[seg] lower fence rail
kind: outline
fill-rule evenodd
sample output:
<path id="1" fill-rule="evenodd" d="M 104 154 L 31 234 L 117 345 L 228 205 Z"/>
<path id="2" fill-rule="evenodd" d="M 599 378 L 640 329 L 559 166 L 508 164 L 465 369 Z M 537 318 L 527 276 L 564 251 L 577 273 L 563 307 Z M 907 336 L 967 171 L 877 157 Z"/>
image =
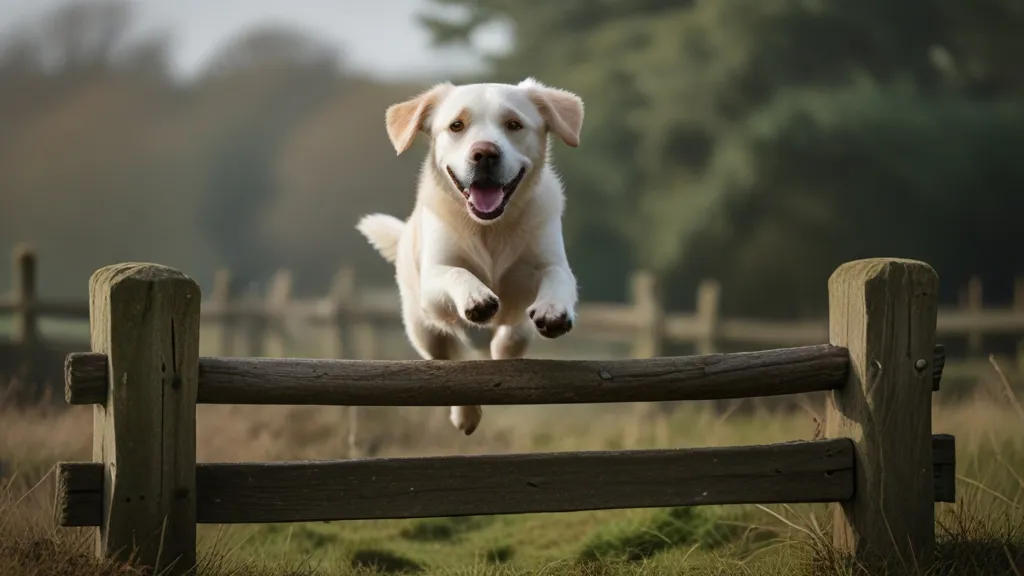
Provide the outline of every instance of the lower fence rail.
<path id="1" fill-rule="evenodd" d="M 258 463 L 200 463 L 196 465 L 197 522 L 216 524 L 317 521 L 531 513 L 694 505 L 800 503 L 846 501 L 854 496 L 854 450 L 852 441 L 843 438 L 751 446 L 677 449 L 368 459 L 362 460 Z M 58 523 L 63 526 L 101 526 L 104 472 L 102 462 L 59 463 L 57 478 Z M 953 438 L 939 434 L 933 438 L 937 501 L 952 501 Z"/>

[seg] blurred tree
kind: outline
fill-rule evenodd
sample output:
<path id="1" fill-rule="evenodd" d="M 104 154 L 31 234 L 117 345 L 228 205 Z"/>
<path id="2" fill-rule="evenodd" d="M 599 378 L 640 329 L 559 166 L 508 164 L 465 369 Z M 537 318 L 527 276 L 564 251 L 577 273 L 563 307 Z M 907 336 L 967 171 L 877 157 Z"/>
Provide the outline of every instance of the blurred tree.
<path id="1" fill-rule="evenodd" d="M 199 80 L 190 103 L 189 124 L 195 131 L 195 158 L 205 176 L 206 200 L 199 208 L 204 227 L 241 284 L 263 280 L 280 264 L 269 257 L 274 254 L 262 225 L 275 188 L 274 165 L 283 142 L 294 127 L 317 109 L 338 87 L 340 64 L 335 51 L 293 29 L 265 28 L 246 32 L 213 57 L 207 73 Z"/>
<path id="2" fill-rule="evenodd" d="M 362 281 L 392 282 L 393 270 L 368 245 L 355 229 L 357 219 L 368 212 L 387 212 L 402 218 L 410 212 L 415 192 L 416 178 L 423 157 L 416 151 L 397 157 L 387 138 L 384 123 L 384 110 L 391 103 L 404 100 L 424 89 L 422 85 L 382 84 L 348 74 L 330 98 L 295 126 L 283 142 L 274 169 L 276 193 L 267 211 L 264 225 L 275 257 L 308 271 L 297 281 L 296 290 L 307 289 L 321 293 L 341 264 L 355 264 Z"/>
<path id="3" fill-rule="evenodd" d="M 1024 270 L 1024 256 L 1014 224 L 1024 212 L 1024 196 L 1018 192 L 1024 179 L 1024 166 L 1014 160 L 1014 150 L 1024 149 L 1024 108 L 1007 104 L 986 104 L 950 95 L 924 95 L 908 83 L 881 85 L 867 82 L 828 90 L 797 89 L 782 92 L 717 147 L 698 195 L 718 198 L 699 239 L 714 250 L 715 257 L 682 267 L 721 278 L 726 297 L 739 312 L 787 316 L 824 310 L 828 296 L 820 281 L 843 261 L 880 255 L 898 255 L 925 260 L 941 271 L 943 299 L 953 302 L 961 283 L 947 281 L 985 272 L 992 287 L 1010 288 L 1014 274 Z M 759 292 L 791 295 L 769 308 L 761 306 Z"/>
<path id="4" fill-rule="evenodd" d="M 499 23 L 514 34 L 512 51 L 492 55 L 488 78 L 514 82 L 528 76 L 578 92 L 586 101 L 587 117 L 580 149 L 553 148 L 570 197 L 566 233 L 584 299 L 623 299 L 628 271 L 641 265 L 662 274 L 671 305 L 690 307 L 697 278 L 712 274 L 723 279 L 726 313 L 821 313 L 824 299 L 823 276 L 844 258 L 882 254 L 921 255 L 941 268 L 945 300 L 971 274 L 982 274 L 994 302 L 1009 289 L 1009 276 L 1024 269 L 1015 252 L 1022 175 L 1012 155 L 1019 149 L 1024 78 L 1015 56 L 1024 52 L 1024 10 L 1019 0 L 930 0 L 841 2 L 705 0 L 568 1 L 438 0 L 426 23 L 438 41 L 473 43 L 482 27 Z M 0 245 L 31 239 L 47 254 L 44 289 L 79 296 L 89 273 L 101 264 L 124 259 L 157 260 L 191 270 L 202 281 L 215 265 L 230 264 L 244 281 L 264 279 L 279 263 L 293 266 L 300 284 L 317 293 L 340 261 L 353 262 L 381 282 L 392 274 L 351 229 L 358 215 L 374 209 L 400 214 L 408 208 L 420 159 L 415 153 L 395 159 L 382 128 L 385 106 L 415 93 L 421 86 L 382 83 L 348 73 L 337 50 L 296 30 L 273 27 L 248 30 L 213 56 L 205 73 L 184 82 L 170 74 L 166 37 L 135 34 L 131 2 L 77 0 L 0 39 Z"/>
<path id="5" fill-rule="evenodd" d="M 835 264 L 849 256 L 914 252 L 928 245 L 946 245 L 946 257 L 926 250 L 949 271 L 965 271 L 969 262 L 977 273 L 1005 276 L 1022 268 L 1018 257 L 998 249 L 988 261 L 964 257 L 980 249 L 1010 245 L 1011 213 L 991 214 L 999 220 L 991 241 L 965 234 L 956 248 L 948 244 L 949 226 L 968 229 L 965 207 L 980 198 L 973 191 L 982 183 L 991 184 L 988 201 L 1008 202 L 1005 191 L 1024 182 L 1024 174 L 1007 171 L 996 155 L 971 149 L 966 133 L 1013 142 L 1012 112 L 989 102 L 1021 96 L 1021 72 L 1008 55 L 1024 53 L 1024 6 L 1012 0 L 986 0 L 979 4 L 955 0 L 829 2 L 716 0 L 569 2 L 482 0 L 438 0 L 423 21 L 438 43 L 473 43 L 476 31 L 495 22 L 507 23 L 514 36 L 512 51 L 491 57 L 491 78 L 513 82 L 529 74 L 579 93 L 588 105 L 581 149 L 557 157 L 571 198 L 586 195 L 603 201 L 572 204 L 567 216 L 571 257 L 577 262 L 585 298 L 616 290 L 593 286 L 619 278 L 632 266 L 648 267 L 665 276 L 676 304 L 692 305 L 692 286 L 701 275 L 735 278 L 724 301 L 727 310 L 821 313 L 824 293 L 821 281 Z M 891 167 L 867 151 L 888 149 L 880 139 L 900 134 L 903 171 L 917 177 L 895 177 Z M 948 229 L 921 224 L 911 236 L 903 219 L 871 216 L 886 204 L 892 210 L 914 204 L 918 222 L 943 222 Z M 624 245 L 626 257 L 590 259 L 591 240 L 599 235 Z M 861 177 L 848 180 L 871 191 L 827 179 L 839 167 Z M 935 180 L 944 184 L 929 189 L 934 199 L 920 204 L 920 191 L 907 187 Z M 956 110 L 959 124 L 940 132 L 933 124 Z M 820 262 L 791 277 L 786 274 L 805 262 Z M 958 153 L 959 172 L 943 161 Z M 964 276 L 947 277 L 946 287 L 955 287 Z M 945 149 L 936 148 L 933 138 L 948 138 Z M 890 92 L 886 86 L 899 84 L 915 88 Z M 807 138 L 813 145 L 788 145 Z M 868 225 L 874 239 L 862 239 Z"/>
<path id="6" fill-rule="evenodd" d="M 0 191 L 4 209 L 0 211 L 0 243 L 7 245 L 28 239 L 45 254 L 43 291 L 80 296 L 93 269 L 114 260 L 144 259 L 181 264 L 206 245 L 196 223 L 194 187 L 184 186 L 175 176 L 172 143 L 161 128 L 174 111 L 177 89 L 166 75 L 166 43 L 156 37 L 140 43 L 126 43 L 128 3 L 80 3 L 62 7 L 7 39 L 7 57 L 0 61 L 0 153 Z M 192 231 L 187 236 L 179 233 L 182 228 Z"/>

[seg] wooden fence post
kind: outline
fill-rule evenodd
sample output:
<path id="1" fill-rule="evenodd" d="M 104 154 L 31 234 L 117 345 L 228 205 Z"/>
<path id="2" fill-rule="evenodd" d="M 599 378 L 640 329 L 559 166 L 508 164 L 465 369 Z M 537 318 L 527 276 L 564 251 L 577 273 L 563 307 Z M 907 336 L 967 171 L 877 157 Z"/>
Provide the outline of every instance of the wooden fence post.
<path id="1" fill-rule="evenodd" d="M 232 356 L 234 352 L 234 341 L 237 325 L 237 318 L 230 311 L 232 288 L 232 279 L 230 270 L 226 268 L 218 268 L 214 275 L 211 299 L 221 314 L 219 325 L 219 341 L 217 354 L 221 356 Z"/>
<path id="2" fill-rule="evenodd" d="M 720 284 L 717 280 L 705 279 L 698 284 L 696 307 L 696 314 L 698 323 L 701 328 L 701 333 L 697 340 L 696 345 L 697 354 L 711 354 L 716 352 L 716 342 L 719 320 Z"/>
<path id="3" fill-rule="evenodd" d="M 983 287 L 981 278 L 977 276 L 972 276 L 967 284 L 963 308 L 968 311 L 975 312 L 980 312 L 984 310 L 983 291 Z M 974 357 L 982 354 L 984 333 L 976 330 L 970 330 L 967 335 L 967 347 L 969 356 Z"/>
<path id="4" fill-rule="evenodd" d="M 107 402 L 94 408 L 94 460 L 104 464 L 103 515 L 96 539 L 97 553 L 104 557 L 134 561 L 162 574 L 185 574 L 193 571 L 196 558 L 196 420 L 201 292 L 194 280 L 175 270 L 157 265 L 132 263 L 104 267 L 92 275 L 89 288 L 92 350 L 108 355 Z"/>
<path id="5" fill-rule="evenodd" d="M 266 335 L 268 320 L 266 313 L 266 300 L 260 296 L 256 284 L 251 282 L 246 291 L 239 299 L 240 319 L 243 327 L 245 339 L 243 356 L 252 357 L 264 357 Z"/>
<path id="6" fill-rule="evenodd" d="M 30 364 L 35 355 L 36 347 L 39 341 L 37 306 L 38 287 L 37 282 L 37 261 L 35 252 L 30 246 L 23 244 L 16 247 L 13 254 L 13 263 L 14 295 L 16 306 L 16 310 L 12 328 L 13 332 L 13 340 L 22 346 L 22 354 Z"/>
<path id="7" fill-rule="evenodd" d="M 333 318 L 331 325 L 331 357 L 341 359 L 347 354 L 351 355 L 355 349 L 352 343 L 353 339 L 349 337 L 353 324 L 352 308 L 356 297 L 355 271 L 351 266 L 345 266 L 338 271 L 333 279 L 328 297 Z M 358 438 L 358 406 L 345 406 L 348 425 L 347 444 L 347 458 L 354 459 L 360 457 Z"/>
<path id="8" fill-rule="evenodd" d="M 864 566 L 883 564 L 902 569 L 926 568 L 933 560 L 935 543 L 931 424 L 933 353 L 936 327 L 938 276 L 929 265 L 917 261 L 897 259 L 866 259 L 842 264 L 829 279 L 830 343 L 849 349 L 850 365 L 846 386 L 830 394 L 826 429 L 829 437 L 851 437 L 856 447 L 856 483 L 854 499 L 834 505 L 834 543 Z"/>
<path id="9" fill-rule="evenodd" d="M 265 349 L 268 357 L 286 357 L 288 349 L 287 324 L 292 285 L 292 275 L 290 270 L 280 268 L 272 277 L 266 297 L 266 312 L 267 316 Z"/>
<path id="10" fill-rule="evenodd" d="M 333 317 L 330 324 L 331 330 L 329 357 L 341 359 L 353 355 L 353 346 L 348 334 L 351 324 L 351 311 L 355 298 L 355 273 L 353 268 L 347 266 L 340 269 L 333 278 L 328 296 L 330 313 Z"/>
<path id="11" fill-rule="evenodd" d="M 652 273 L 648 271 L 636 271 L 632 276 L 630 285 L 632 302 L 641 326 L 636 335 L 633 350 L 633 358 L 652 358 L 662 356 L 664 349 L 664 319 L 665 315 L 658 278 Z"/>
<path id="12" fill-rule="evenodd" d="M 1016 313 L 1024 313 L 1024 276 L 1018 276 L 1015 278 L 1012 308 Z M 1019 370 L 1024 374 L 1024 336 L 1018 341 L 1017 352 L 1017 362 Z"/>

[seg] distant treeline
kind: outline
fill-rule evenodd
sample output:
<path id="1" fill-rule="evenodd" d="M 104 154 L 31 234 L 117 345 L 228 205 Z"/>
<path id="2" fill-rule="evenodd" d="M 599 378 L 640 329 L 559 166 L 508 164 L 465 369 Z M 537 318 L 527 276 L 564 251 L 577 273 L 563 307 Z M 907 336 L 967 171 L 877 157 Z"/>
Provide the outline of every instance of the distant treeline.
<path id="1" fill-rule="evenodd" d="M 513 22 L 514 49 L 495 58 L 486 78 L 513 82 L 528 76 L 575 91 L 587 102 L 581 148 L 553 147 L 568 189 L 568 248 L 585 300 L 625 300 L 629 271 L 646 267 L 662 277 L 668 306 L 691 306 L 697 279 L 714 276 L 726 287 L 724 314 L 764 316 L 820 315 L 827 307 L 823 280 L 840 262 L 873 255 L 926 259 L 939 270 L 946 303 L 973 273 L 984 278 L 987 303 L 1008 303 L 1014 275 L 1024 273 L 1024 67 L 1024 15 L 1013 0 L 808 2 L 793 0 L 752 3 L 746 0 L 594 2 L 586 0 L 443 0 L 466 10 L 430 10 L 423 20 L 439 42 L 460 42 L 491 21 Z M 407 214 L 424 145 L 396 158 L 383 129 L 384 108 L 423 89 L 423 82 L 385 83 L 350 72 L 334 47 L 285 27 L 252 29 L 222 48 L 198 77 L 184 84 L 171 75 L 166 37 L 137 37 L 130 2 L 80 2 L 62 7 L 0 41 L 0 248 L 29 240 L 42 254 L 41 285 L 50 296 L 81 296 L 91 271 L 114 261 L 145 260 L 176 266 L 210 287 L 215 266 L 228 265 L 245 284 L 264 281 L 281 265 L 296 271 L 296 293 L 321 293 L 340 264 L 351 263 L 366 277 L 387 280 L 392 273 L 352 229 L 357 218 L 368 210 Z"/>

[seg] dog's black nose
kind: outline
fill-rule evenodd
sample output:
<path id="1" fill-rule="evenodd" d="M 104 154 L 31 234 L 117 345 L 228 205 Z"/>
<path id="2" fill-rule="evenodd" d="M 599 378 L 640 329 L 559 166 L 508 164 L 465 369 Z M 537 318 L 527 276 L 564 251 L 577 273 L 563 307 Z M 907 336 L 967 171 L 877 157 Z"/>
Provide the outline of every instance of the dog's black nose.
<path id="1" fill-rule="evenodd" d="M 501 156 L 500 151 L 495 143 L 487 141 L 478 141 L 471 146 L 469 153 L 471 162 L 482 167 L 489 167 L 497 163 Z"/>

